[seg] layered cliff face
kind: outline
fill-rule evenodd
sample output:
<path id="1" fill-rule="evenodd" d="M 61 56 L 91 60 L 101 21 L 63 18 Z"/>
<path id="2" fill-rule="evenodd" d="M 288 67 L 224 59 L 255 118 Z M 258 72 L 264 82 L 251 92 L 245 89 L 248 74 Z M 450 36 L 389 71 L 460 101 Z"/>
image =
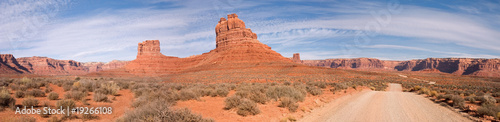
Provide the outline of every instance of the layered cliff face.
<path id="1" fill-rule="evenodd" d="M 294 54 L 293 60 L 299 60 L 303 64 L 310 66 L 315 66 L 332 68 L 355 69 L 368 69 L 385 70 L 408 71 L 434 71 L 460 75 L 488 76 L 489 77 L 500 77 L 500 59 L 482 59 L 460 58 L 431 58 L 414 60 L 404 61 L 385 61 L 377 59 L 367 58 L 338 59 L 312 60 L 304 60 L 296 59 Z"/>
<path id="2" fill-rule="evenodd" d="M 460 75 L 472 75 L 481 76 L 500 77 L 500 59 L 482 59 L 460 58 L 428 58 L 424 59 L 405 61 L 401 62 L 401 63 L 393 68 L 399 71 L 411 71 L 434 70 L 439 70 L 437 71 L 448 73 Z"/>
<path id="3" fill-rule="evenodd" d="M 71 60 L 60 60 L 44 57 L 26 57 L 16 58 L 11 54 L 0 54 L 0 74 L 26 74 L 49 75 L 81 75 L 86 74 L 90 72 L 96 72 L 113 69 L 120 68 L 127 64 L 130 61 L 120 61 L 114 60 L 110 62 L 106 63 L 98 62 L 93 62 L 83 63 Z"/>
<path id="4" fill-rule="evenodd" d="M 24 67 L 20 65 L 19 64 L 15 58 L 12 54 L 0 54 L 0 74 L 18 74 L 29 73 L 29 71 Z"/>
<path id="5" fill-rule="evenodd" d="M 354 58 L 352 59 L 336 59 L 316 60 L 302 60 L 302 63 L 309 66 L 315 66 L 333 68 L 337 68 L 350 69 L 354 68 L 361 69 L 383 69 L 384 67 L 384 63 L 378 59 L 366 58 Z"/>
<path id="6" fill-rule="evenodd" d="M 33 56 L 35 57 L 25 57 L 19 58 L 17 59 L 20 65 L 26 68 L 30 72 L 34 74 L 45 75 L 82 75 L 88 73 L 86 68 L 82 67 L 82 63 L 71 60 L 58 60 L 45 57 L 39 57 Z"/>
<path id="7" fill-rule="evenodd" d="M 89 62 L 83 63 L 83 66 L 87 68 L 89 73 L 92 72 L 97 72 L 107 70 L 120 68 L 124 66 L 130 62 L 131 61 L 123 61 L 117 60 L 113 60 L 111 61 L 106 63 L 100 62 Z"/>
<path id="8" fill-rule="evenodd" d="M 257 35 L 248 28 L 246 28 L 245 23 L 235 14 L 231 14 L 226 18 L 221 18 L 215 28 L 216 40 L 216 47 L 215 49 L 203 54 L 184 58 L 166 56 L 160 53 L 160 47 L 159 40 L 147 40 L 138 44 L 138 51 L 137 58 L 129 63 L 124 68 L 96 74 L 94 75 L 112 75 L 129 73 L 138 76 L 159 76 L 171 74 L 180 74 L 190 72 L 198 72 L 214 70 L 235 69 L 254 67 L 258 65 L 264 67 L 266 63 L 268 64 L 272 62 L 276 64 L 285 65 L 297 65 L 289 59 L 274 51 L 268 46 L 257 40 Z"/>

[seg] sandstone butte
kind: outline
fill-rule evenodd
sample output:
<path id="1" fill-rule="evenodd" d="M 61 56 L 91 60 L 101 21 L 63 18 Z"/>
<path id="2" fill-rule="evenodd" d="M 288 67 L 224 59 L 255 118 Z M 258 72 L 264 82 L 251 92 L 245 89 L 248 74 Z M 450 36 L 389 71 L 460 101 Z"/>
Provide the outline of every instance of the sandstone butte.
<path id="1" fill-rule="evenodd" d="M 377 69 L 384 70 L 407 71 L 431 71 L 447 73 L 458 75 L 468 75 L 479 76 L 496 77 L 500 77 L 500 59 L 484 59 L 462 58 L 434 58 L 420 59 L 405 61 L 387 61 L 371 58 L 363 58 L 341 59 L 310 60 L 300 60 L 299 54 L 295 53 L 293 59 L 305 65 L 312 66 L 316 66 L 332 68 L 353 69 L 370 70 Z"/>
<path id="2" fill-rule="evenodd" d="M 268 46 L 257 40 L 257 35 L 248 28 L 246 28 L 245 23 L 235 14 L 231 14 L 226 18 L 221 18 L 215 27 L 216 41 L 216 48 L 209 52 L 198 55 L 185 58 L 166 56 L 160 53 L 160 40 L 147 40 L 138 44 L 138 51 L 136 59 L 127 64 L 123 68 L 88 74 L 91 76 L 127 76 L 127 75 L 152 77 L 157 76 L 168 76 L 175 75 L 178 77 L 185 75 L 191 76 L 196 74 L 198 75 L 193 77 L 218 77 L 216 75 L 232 77 L 244 77 L 249 74 L 268 74 L 266 75 L 279 74 L 284 69 L 302 67 L 316 69 L 318 67 L 310 67 L 295 63 L 291 60 L 274 51 Z"/>

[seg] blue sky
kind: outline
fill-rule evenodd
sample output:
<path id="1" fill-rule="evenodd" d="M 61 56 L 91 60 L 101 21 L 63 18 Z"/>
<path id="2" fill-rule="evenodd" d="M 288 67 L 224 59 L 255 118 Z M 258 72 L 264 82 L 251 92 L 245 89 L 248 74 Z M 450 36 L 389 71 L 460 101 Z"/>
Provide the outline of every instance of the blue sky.
<path id="1" fill-rule="evenodd" d="M 301 53 L 301 59 L 353 58 L 360 57 L 377 58 L 387 60 L 399 60 L 420 59 L 432 57 L 440 58 L 453 57 L 486 58 L 500 58 L 500 1 L 466 0 L 390 0 L 368 1 L 346 0 L 299 0 L 277 1 L 270 0 L 260 1 L 226 0 L 200 1 L 178 0 L 156 0 L 152 1 L 134 0 L 127 1 L 117 0 L 102 1 L 38 0 L 1 0 L 0 5 L 0 54 L 10 53 L 17 57 L 45 56 L 57 59 L 69 59 L 85 62 L 93 61 L 134 60 L 137 53 L 137 43 L 147 40 L 158 39 L 161 43 L 161 53 L 170 56 L 185 57 L 201 54 L 215 48 L 215 34 L 214 29 L 220 17 L 227 17 L 227 14 L 236 13 L 257 36 L 260 41 L 286 57 L 291 57 L 293 53 Z"/>

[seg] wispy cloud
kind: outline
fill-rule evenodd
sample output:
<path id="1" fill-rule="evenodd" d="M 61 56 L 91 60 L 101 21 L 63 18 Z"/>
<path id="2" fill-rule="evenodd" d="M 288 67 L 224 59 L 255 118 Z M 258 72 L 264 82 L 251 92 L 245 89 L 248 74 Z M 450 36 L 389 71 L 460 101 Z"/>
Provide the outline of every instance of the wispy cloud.
<path id="1" fill-rule="evenodd" d="M 146 6 L 134 7 L 98 8 L 98 10 L 86 10 L 92 13 L 63 16 L 57 16 L 61 11 L 71 13 L 70 8 L 64 8 L 72 1 L 58 0 L 44 0 L 42 1 L 0 1 L 0 52 L 5 53 L 14 53 L 17 57 L 38 55 L 64 59 L 73 59 L 79 61 L 109 61 L 114 59 L 125 60 L 131 60 L 135 58 L 137 43 L 149 39 L 157 39 L 161 41 L 162 53 L 173 56 L 185 57 L 206 52 L 215 48 L 215 37 L 214 28 L 220 17 L 224 17 L 230 13 L 238 13 L 241 19 L 257 34 L 260 41 L 271 46 L 275 50 L 287 56 L 299 51 L 304 59 L 344 58 L 355 57 L 375 57 L 391 59 L 391 56 L 371 55 L 363 55 L 369 50 L 361 50 L 355 54 L 346 54 L 341 51 L 341 43 L 353 43 L 359 32 L 371 33 L 377 35 L 368 37 L 372 41 L 361 45 L 355 45 L 355 48 L 369 48 L 376 52 L 387 48 L 418 51 L 436 54 L 441 57 L 457 56 L 472 57 L 497 58 L 500 51 L 500 22 L 494 20 L 500 19 L 497 12 L 499 4 L 492 2 L 478 2 L 470 6 L 466 4 L 452 4 L 444 3 L 450 8 L 435 8 L 423 5 L 401 3 L 401 9 L 399 13 L 390 15 L 389 23 L 380 27 L 380 30 L 365 30 L 365 26 L 371 23 L 379 23 L 373 13 L 388 10 L 387 1 L 238 1 L 227 1 L 223 0 L 209 1 L 189 1 L 161 0 L 142 2 Z M 409 38 L 413 41 L 430 44 L 450 44 L 473 49 L 471 53 L 458 53 L 459 51 L 432 50 L 417 45 L 412 47 L 393 44 L 394 41 L 383 41 L 389 38 Z M 426 58 L 432 55 L 421 55 L 416 58 Z M 397 43 L 404 43 L 408 40 L 400 39 Z M 448 49 L 457 50 L 456 46 Z M 330 45 L 339 45 L 334 47 L 326 47 Z"/>

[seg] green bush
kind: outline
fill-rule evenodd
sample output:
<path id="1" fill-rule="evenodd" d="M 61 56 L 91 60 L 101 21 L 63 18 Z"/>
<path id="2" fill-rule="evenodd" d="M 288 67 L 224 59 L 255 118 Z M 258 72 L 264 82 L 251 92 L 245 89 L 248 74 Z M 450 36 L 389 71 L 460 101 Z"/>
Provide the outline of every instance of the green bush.
<path id="1" fill-rule="evenodd" d="M 25 94 L 23 91 L 16 91 L 14 95 L 16 98 L 24 98 Z"/>
<path id="2" fill-rule="evenodd" d="M 95 93 L 93 96 L 93 100 L 96 102 L 107 102 L 108 100 L 108 99 L 107 95 L 100 93 Z"/>
<path id="3" fill-rule="evenodd" d="M 31 106 L 35 107 L 38 106 L 39 102 L 38 100 L 32 97 L 27 97 L 29 98 L 25 98 L 22 103 L 22 105 L 28 107 L 33 107 Z"/>
<path id="4" fill-rule="evenodd" d="M 51 92 L 50 94 L 49 92 L 48 99 L 51 100 L 55 100 L 59 99 L 59 94 L 55 92 Z"/>
<path id="5" fill-rule="evenodd" d="M 242 99 L 240 103 L 237 108 L 238 110 L 237 109 L 237 114 L 242 116 L 255 115 L 260 113 L 260 110 L 258 108 L 256 103 L 248 99 Z"/>
<path id="6" fill-rule="evenodd" d="M 287 108 L 288 108 L 288 110 L 292 112 L 296 112 L 296 111 L 298 107 L 298 106 L 294 100 L 288 97 L 285 97 L 281 98 L 281 101 L 278 107 Z"/>

